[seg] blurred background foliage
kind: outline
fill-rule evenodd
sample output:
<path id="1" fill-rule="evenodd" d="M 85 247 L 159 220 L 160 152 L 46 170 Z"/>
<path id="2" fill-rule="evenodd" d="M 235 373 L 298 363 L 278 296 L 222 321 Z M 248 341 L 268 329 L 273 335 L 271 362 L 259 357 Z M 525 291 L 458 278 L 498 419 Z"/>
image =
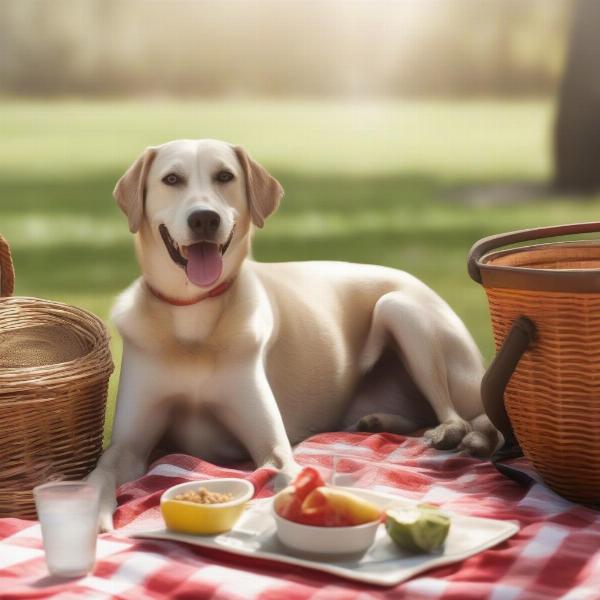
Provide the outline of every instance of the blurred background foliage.
<path id="1" fill-rule="evenodd" d="M 438 291 L 466 322 L 488 361 L 494 353 L 484 292 L 466 275 L 466 255 L 473 242 L 486 235 L 519 228 L 598 219 L 600 176 L 600 70 L 595 69 L 600 27 L 600 3 L 595 0 L 302 0 L 3 0 L 0 4 L 0 231 L 11 241 L 17 270 L 17 292 L 78 304 L 107 319 L 115 296 L 138 275 L 130 234 L 110 194 L 118 177 L 146 146 L 181 137 L 214 137 L 245 145 L 283 184 L 287 193 L 280 210 L 256 236 L 254 257 L 264 261 L 326 259 L 385 264 L 412 272 Z M 115 361 L 119 363 L 120 341 L 112 329 Z M 111 383 L 111 410 L 119 371 Z"/>
<path id="2" fill-rule="evenodd" d="M 434 94 L 468 96 L 475 94 L 510 96 L 552 93 L 562 65 L 570 0 L 200 0 L 4 0 L 0 5 L 0 78 L 5 92 L 48 95 L 99 95 L 132 94 L 205 95 L 242 94 L 278 96 L 300 95 L 341 96 Z"/>

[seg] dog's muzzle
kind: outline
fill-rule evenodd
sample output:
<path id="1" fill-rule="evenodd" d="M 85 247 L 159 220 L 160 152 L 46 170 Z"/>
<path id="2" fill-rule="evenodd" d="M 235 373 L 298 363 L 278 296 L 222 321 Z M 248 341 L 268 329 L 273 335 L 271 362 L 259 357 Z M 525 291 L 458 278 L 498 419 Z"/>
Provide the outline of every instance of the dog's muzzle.
<path id="1" fill-rule="evenodd" d="M 173 239 L 165 224 L 160 224 L 159 229 L 160 235 L 173 262 L 184 269 L 190 282 L 199 287 L 206 287 L 211 286 L 217 282 L 221 276 L 223 269 L 223 257 L 232 242 L 235 230 L 235 223 L 227 239 L 222 245 L 210 240 L 202 240 L 186 246 L 179 246 Z"/>
<path id="2" fill-rule="evenodd" d="M 160 224 L 158 229 L 167 250 L 172 260 L 177 264 L 183 267 L 187 267 L 188 261 L 184 253 L 187 255 L 189 246 L 184 246 L 180 247 L 173 239 L 170 234 L 166 225 Z M 218 245 L 221 256 L 224 256 L 228 249 L 232 241 L 236 227 L 235 222 L 225 243 Z M 201 241 L 197 243 L 213 243 L 215 242 Z"/>

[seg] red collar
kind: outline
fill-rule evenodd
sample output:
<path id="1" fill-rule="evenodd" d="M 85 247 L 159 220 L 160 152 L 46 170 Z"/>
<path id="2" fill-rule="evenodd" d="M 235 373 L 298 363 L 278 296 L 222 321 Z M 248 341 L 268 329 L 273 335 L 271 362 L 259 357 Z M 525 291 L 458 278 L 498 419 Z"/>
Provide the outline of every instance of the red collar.
<path id="1" fill-rule="evenodd" d="M 144 281 L 147 288 L 154 297 L 168 304 L 175 306 L 190 306 L 198 303 L 208 298 L 216 297 L 226 292 L 232 284 L 233 280 L 227 280 L 197 298 L 186 300 L 169 297 L 164 295 L 154 288 L 146 281 Z"/>

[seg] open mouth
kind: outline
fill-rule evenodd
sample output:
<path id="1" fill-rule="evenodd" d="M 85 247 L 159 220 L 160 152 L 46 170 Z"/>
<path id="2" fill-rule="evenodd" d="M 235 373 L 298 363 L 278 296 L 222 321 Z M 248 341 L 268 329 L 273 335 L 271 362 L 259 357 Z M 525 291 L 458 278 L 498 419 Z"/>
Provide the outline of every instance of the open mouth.
<path id="1" fill-rule="evenodd" d="M 223 244 L 207 241 L 201 241 L 190 245 L 180 246 L 174 241 L 165 225 L 161 224 L 159 228 L 159 232 L 171 259 L 185 270 L 189 280 L 195 285 L 202 287 L 210 286 L 220 278 L 223 268 L 223 257 L 230 245 L 235 231 L 235 223 L 227 239 Z"/>

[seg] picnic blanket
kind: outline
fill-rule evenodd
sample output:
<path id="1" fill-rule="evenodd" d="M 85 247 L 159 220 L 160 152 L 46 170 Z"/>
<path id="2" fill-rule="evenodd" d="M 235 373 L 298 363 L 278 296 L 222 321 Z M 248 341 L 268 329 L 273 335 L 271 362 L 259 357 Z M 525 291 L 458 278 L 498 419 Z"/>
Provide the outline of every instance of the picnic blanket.
<path id="1" fill-rule="evenodd" d="M 428 448 L 421 439 L 387 434 L 329 433 L 313 437 L 294 449 L 298 463 L 317 467 L 326 476 L 335 468 L 336 482 L 396 493 L 416 500 L 433 502 L 450 511 L 482 517 L 517 520 L 522 528 L 517 535 L 496 547 L 457 564 L 439 568 L 389 589 L 349 582 L 330 575 L 268 561 L 235 556 L 169 541 L 123 539 L 104 533 L 98 541 L 98 558 L 94 572 L 83 578 L 67 581 L 49 577 L 44 562 L 39 526 L 36 522 L 16 519 L 0 519 L 0 598 L 4 600 L 30 598 L 142 600 L 146 598 L 199 599 L 321 600 L 420 599 L 463 600 L 485 598 L 507 600 L 563 598 L 567 600 L 600 599 L 600 513 L 563 500 L 535 480 L 527 489 L 502 475 L 488 462 Z M 250 479 L 261 497 L 272 495 L 272 470 L 241 471 L 217 466 L 183 455 L 169 455 L 154 463 L 143 478 L 120 487 L 116 526 L 160 526 L 159 499 L 163 489 L 183 481 L 232 476 Z M 530 467 L 524 458 L 514 460 L 512 465 L 525 471 Z"/>

